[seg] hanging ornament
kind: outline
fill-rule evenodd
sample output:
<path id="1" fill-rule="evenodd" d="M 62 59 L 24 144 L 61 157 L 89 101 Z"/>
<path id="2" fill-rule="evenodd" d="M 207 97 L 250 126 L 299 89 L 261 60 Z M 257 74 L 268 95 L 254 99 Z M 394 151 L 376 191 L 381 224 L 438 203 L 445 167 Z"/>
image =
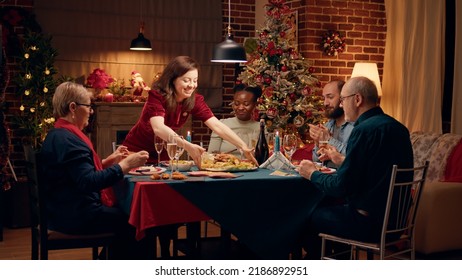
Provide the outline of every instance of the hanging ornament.
<path id="1" fill-rule="evenodd" d="M 24 55 L 25 59 L 28 59 L 30 57 L 29 53 L 25 53 Z"/>
<path id="2" fill-rule="evenodd" d="M 294 118 L 293 122 L 294 126 L 298 128 L 303 126 L 305 122 L 305 120 L 299 115 L 298 115 Z"/>
<path id="3" fill-rule="evenodd" d="M 43 90 L 44 93 L 47 93 L 48 92 L 48 88 L 46 87 L 44 87 Z"/>
<path id="4" fill-rule="evenodd" d="M 268 118 L 272 119 L 278 115 L 278 110 L 275 108 L 269 108 L 266 113 Z"/>
<path id="5" fill-rule="evenodd" d="M 25 109 L 24 105 L 21 105 L 19 109 L 21 110 L 19 111 L 24 111 Z"/>
<path id="6" fill-rule="evenodd" d="M 44 72 L 47 76 L 48 75 L 50 74 L 50 71 L 47 67 Z"/>
<path id="7" fill-rule="evenodd" d="M 30 110 L 30 112 L 34 113 L 35 112 L 35 108 L 31 107 Z"/>
<path id="8" fill-rule="evenodd" d="M 31 46 L 30 49 L 34 51 L 38 50 L 39 49 L 35 46 Z"/>
<path id="9" fill-rule="evenodd" d="M 30 80 L 32 77 L 33 76 L 29 73 L 25 75 L 25 79 L 26 79 Z"/>
<path id="10" fill-rule="evenodd" d="M 27 96 L 31 93 L 30 92 L 29 90 L 25 90 L 24 94 Z"/>

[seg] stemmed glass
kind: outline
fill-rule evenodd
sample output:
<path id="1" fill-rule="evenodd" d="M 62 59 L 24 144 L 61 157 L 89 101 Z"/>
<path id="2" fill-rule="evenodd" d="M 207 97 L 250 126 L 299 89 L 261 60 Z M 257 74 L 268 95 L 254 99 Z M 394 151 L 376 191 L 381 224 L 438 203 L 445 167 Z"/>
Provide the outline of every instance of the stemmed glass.
<path id="1" fill-rule="evenodd" d="M 318 145 L 319 149 L 326 148 L 328 144 L 328 140 L 330 136 L 330 134 L 329 133 L 325 131 L 321 131 L 319 138 L 319 140 Z M 325 166 L 326 162 L 324 161 L 322 161 L 322 166 Z"/>
<path id="2" fill-rule="evenodd" d="M 173 170 L 173 161 L 177 152 L 177 147 L 176 134 L 172 134 L 168 136 L 167 146 L 166 146 L 168 157 L 169 155 L 171 171 L 170 178 L 172 178 Z"/>
<path id="3" fill-rule="evenodd" d="M 267 142 L 270 155 L 272 152 L 273 154 L 274 148 L 274 137 L 275 137 L 274 133 L 268 133 L 267 136 Z"/>
<path id="4" fill-rule="evenodd" d="M 285 135 L 284 136 L 283 143 L 283 147 L 286 155 L 287 155 L 290 162 L 292 162 L 292 156 L 294 153 L 296 149 L 297 145 L 297 139 L 296 135 L 292 134 L 287 134 Z"/>
<path id="5" fill-rule="evenodd" d="M 179 159 L 183 153 L 184 151 L 184 137 L 180 135 L 176 135 L 174 138 L 176 143 L 177 143 L 177 149 L 174 157 L 176 161 L 176 168 L 178 171 L 178 165 Z"/>
<path id="6" fill-rule="evenodd" d="M 155 145 L 155 149 L 158 155 L 158 165 L 160 168 L 160 155 L 163 150 L 164 146 L 164 140 L 157 135 L 155 135 L 154 138 Z"/>

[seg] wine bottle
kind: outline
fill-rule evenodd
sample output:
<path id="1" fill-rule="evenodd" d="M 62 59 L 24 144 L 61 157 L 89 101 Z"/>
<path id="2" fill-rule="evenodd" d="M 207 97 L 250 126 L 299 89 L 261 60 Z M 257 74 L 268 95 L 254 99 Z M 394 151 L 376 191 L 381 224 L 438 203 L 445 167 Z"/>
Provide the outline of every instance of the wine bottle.
<path id="1" fill-rule="evenodd" d="M 255 149 L 255 157 L 259 165 L 263 163 L 268 159 L 269 155 L 269 151 L 268 146 L 265 135 L 265 123 L 264 119 L 260 119 L 260 131 L 257 143 Z"/>

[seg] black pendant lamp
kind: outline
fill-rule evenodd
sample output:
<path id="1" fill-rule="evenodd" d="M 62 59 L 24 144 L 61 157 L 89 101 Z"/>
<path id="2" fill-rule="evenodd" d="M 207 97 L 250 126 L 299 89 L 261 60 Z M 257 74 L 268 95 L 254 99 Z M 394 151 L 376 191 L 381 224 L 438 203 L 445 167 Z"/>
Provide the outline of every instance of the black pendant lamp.
<path id="1" fill-rule="evenodd" d="M 144 30 L 144 22 L 141 22 L 140 25 L 140 30 L 137 38 L 136 38 L 131 41 L 130 50 L 147 51 L 152 49 L 150 40 L 146 39 L 143 34 Z"/>
<path id="2" fill-rule="evenodd" d="M 152 50 L 151 44 L 150 40 L 146 39 L 143 34 L 144 30 L 143 11 L 142 7 L 143 1 L 144 0 L 140 0 L 140 27 L 138 37 L 134 39 L 131 41 L 130 50 L 143 51 L 147 51 Z"/>
<path id="3" fill-rule="evenodd" d="M 211 62 L 232 63 L 242 63 L 247 62 L 246 55 L 244 47 L 234 41 L 231 32 L 231 26 L 230 22 L 231 12 L 231 5 L 229 0 L 228 3 L 228 9 L 229 13 L 228 18 L 228 23 L 227 34 L 225 39 L 226 40 L 216 46 L 215 45 Z"/>

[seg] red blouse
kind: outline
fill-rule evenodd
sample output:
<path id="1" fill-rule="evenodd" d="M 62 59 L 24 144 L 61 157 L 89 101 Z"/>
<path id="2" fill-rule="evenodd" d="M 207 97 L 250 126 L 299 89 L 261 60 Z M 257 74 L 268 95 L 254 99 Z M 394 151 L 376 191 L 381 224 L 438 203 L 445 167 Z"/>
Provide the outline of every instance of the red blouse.
<path id="1" fill-rule="evenodd" d="M 205 102 L 203 96 L 196 93 L 195 96 L 195 104 L 191 111 L 187 111 L 183 108 L 183 104 L 178 104 L 176 110 L 173 112 L 166 112 L 166 100 L 157 90 L 151 90 L 140 116 L 139 120 L 129 132 L 124 140 L 123 145 L 127 146 L 129 151 L 136 152 L 142 150 L 148 151 L 150 153 L 150 157 L 157 159 L 157 154 L 154 148 L 154 134 L 149 119 L 155 116 L 163 116 L 165 125 L 176 131 L 184 125 L 190 114 L 195 118 L 204 122 L 214 116 L 212 112 Z"/>

